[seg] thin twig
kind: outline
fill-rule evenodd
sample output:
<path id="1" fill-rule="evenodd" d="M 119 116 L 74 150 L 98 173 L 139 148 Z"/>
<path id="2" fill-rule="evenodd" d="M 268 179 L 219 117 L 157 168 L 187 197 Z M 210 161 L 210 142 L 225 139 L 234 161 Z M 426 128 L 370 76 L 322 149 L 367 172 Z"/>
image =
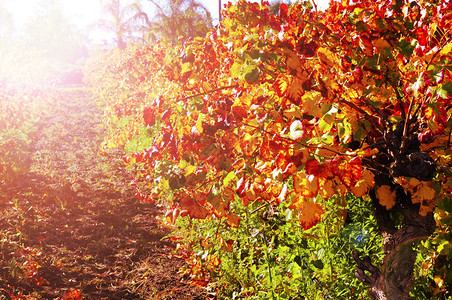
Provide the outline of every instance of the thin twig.
<path id="1" fill-rule="evenodd" d="M 403 131 L 402 140 L 400 150 L 400 154 L 404 152 L 405 144 L 406 144 L 407 134 L 408 125 L 410 118 L 411 110 L 412 110 L 415 98 L 413 97 L 411 101 L 408 109 L 407 116 L 405 119 Z"/>
<path id="2" fill-rule="evenodd" d="M 239 86 L 238 84 L 234 84 L 236 85 L 224 86 L 226 87 L 221 87 L 201 93 L 190 96 L 189 96 L 182 98 L 173 98 L 170 100 L 183 101 L 196 97 L 201 96 L 202 96 L 216 92 L 222 90 L 226 89 L 230 89 L 235 88 Z"/>
<path id="3" fill-rule="evenodd" d="M 274 203 L 276 201 L 275 199 L 262 205 L 252 211 L 251 210 L 251 214 L 253 214 L 258 211 Z"/>
<path id="4" fill-rule="evenodd" d="M 365 66 L 363 66 L 363 69 L 370 72 L 381 76 L 384 77 L 385 81 L 389 83 L 393 89 L 395 93 L 401 110 L 402 118 L 405 119 L 406 119 L 405 110 L 404 112 L 403 105 L 402 96 L 401 96 L 396 84 L 396 83 L 391 80 L 390 79 L 387 75 L 382 73 L 381 71 L 373 69 L 369 67 Z"/>
<path id="5" fill-rule="evenodd" d="M 377 127 L 381 130 L 382 133 L 385 132 L 384 128 L 377 122 L 365 111 L 361 108 L 357 106 L 353 103 L 341 98 L 338 101 L 354 109 L 360 113 L 363 114 L 366 119 L 367 119 Z"/>

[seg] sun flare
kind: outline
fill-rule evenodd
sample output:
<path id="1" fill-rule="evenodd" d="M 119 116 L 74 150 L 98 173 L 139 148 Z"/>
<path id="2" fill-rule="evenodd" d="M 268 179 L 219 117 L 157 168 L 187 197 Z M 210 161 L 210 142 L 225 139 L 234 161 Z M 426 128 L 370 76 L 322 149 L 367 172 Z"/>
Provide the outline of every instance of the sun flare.
<path id="1" fill-rule="evenodd" d="M 90 26 L 103 16 L 98 1 L 92 0 L 67 1 L 59 0 L 15 0 L 17 1 L 0 2 L 0 64 L 0 78 L 7 78 L 9 82 L 24 84 L 40 85 L 44 83 L 56 83 L 61 81 L 65 74 L 71 73 L 81 60 L 86 56 L 88 40 L 92 40 Z M 94 43 L 98 43 L 104 39 L 109 39 L 104 32 L 93 31 Z"/>

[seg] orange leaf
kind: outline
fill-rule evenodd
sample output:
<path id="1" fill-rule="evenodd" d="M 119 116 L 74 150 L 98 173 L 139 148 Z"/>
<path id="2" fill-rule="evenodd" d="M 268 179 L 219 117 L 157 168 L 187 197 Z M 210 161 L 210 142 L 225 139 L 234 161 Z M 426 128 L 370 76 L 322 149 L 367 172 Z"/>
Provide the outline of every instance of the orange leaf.
<path id="1" fill-rule="evenodd" d="M 432 182 L 429 182 L 421 181 L 419 185 L 416 187 L 416 191 L 412 196 L 412 202 L 415 203 L 423 203 L 424 201 L 431 202 L 435 197 L 435 191 L 432 186 Z"/>
<path id="2" fill-rule="evenodd" d="M 310 199 L 309 201 L 303 201 L 296 203 L 299 210 L 298 215 L 298 219 L 303 228 L 307 230 L 311 228 L 316 225 L 320 221 L 324 211 L 323 207 L 320 204 L 316 203 L 314 199 Z"/>
<path id="3" fill-rule="evenodd" d="M 396 200 L 396 193 L 395 191 L 391 191 L 391 187 L 387 185 L 382 185 L 377 189 L 376 194 L 377 198 L 379 199 L 379 203 L 383 206 L 385 206 L 388 210 L 395 206 Z"/>
<path id="4" fill-rule="evenodd" d="M 224 147 L 230 151 L 233 149 L 237 151 L 238 152 L 240 152 L 240 141 L 238 136 L 231 131 L 226 131 L 223 136 L 222 139 L 222 143 Z"/>
<path id="5" fill-rule="evenodd" d="M 212 212 L 218 217 L 220 218 L 221 217 L 226 216 L 229 210 L 229 202 L 225 200 L 219 195 L 218 196 L 214 196 L 208 203 Z"/>
<path id="6" fill-rule="evenodd" d="M 321 47 L 317 49 L 317 54 L 321 62 L 325 64 L 327 67 L 331 67 L 336 64 L 335 63 L 337 60 L 335 56 L 331 51 L 326 48 L 323 48 Z"/>
<path id="7" fill-rule="evenodd" d="M 238 228 L 240 224 L 240 217 L 236 215 L 232 214 L 228 214 L 226 217 L 226 221 L 229 226 L 236 228 Z"/>
<path id="8" fill-rule="evenodd" d="M 224 251 L 229 252 L 233 252 L 233 247 L 234 241 L 231 239 L 225 240 L 221 237 L 218 238 L 218 239 L 221 245 L 221 249 Z"/>
<path id="9" fill-rule="evenodd" d="M 348 162 L 344 157 L 340 156 L 334 158 L 332 162 L 332 169 L 336 175 L 342 182 L 345 186 L 349 187 L 353 186 L 357 183 L 361 176 L 362 165 L 361 164 L 361 160 L 359 157 L 355 157 Z"/>
<path id="10" fill-rule="evenodd" d="M 229 187 L 225 187 L 227 188 L 223 188 L 222 191 L 223 198 L 229 203 L 234 202 L 235 198 L 235 193 L 233 189 Z"/>
<path id="11" fill-rule="evenodd" d="M 304 94 L 304 90 L 302 86 L 303 82 L 299 79 L 297 78 L 293 78 L 288 88 L 286 93 L 286 97 L 293 103 L 298 105 L 301 101 L 301 98 Z"/>
<path id="12" fill-rule="evenodd" d="M 334 181 L 332 180 L 321 179 L 320 181 L 322 182 L 321 186 L 322 186 L 319 192 L 319 193 L 324 199 L 328 199 L 330 198 L 337 193 L 337 188 L 334 184 Z"/>
<path id="13" fill-rule="evenodd" d="M 374 174 L 370 171 L 366 169 L 362 172 L 362 176 L 361 177 L 356 184 L 350 187 L 351 192 L 357 197 L 361 197 L 365 195 L 369 190 L 369 189 L 373 188 L 373 187 L 375 183 L 374 178 Z"/>
<path id="14" fill-rule="evenodd" d="M 244 155 L 249 157 L 252 156 L 255 152 L 257 150 L 261 147 L 262 142 L 259 137 L 255 135 L 251 135 L 247 132 L 242 138 L 242 146 L 241 151 Z"/>
<path id="15" fill-rule="evenodd" d="M 181 210 L 186 210 L 190 216 L 190 217 L 198 219 L 204 219 L 208 216 L 209 212 L 206 208 L 202 206 L 191 196 L 187 193 L 183 192 L 178 195 L 180 207 L 181 207 Z"/>
<path id="16" fill-rule="evenodd" d="M 426 217 L 429 212 L 433 212 L 437 204 L 437 201 L 430 201 L 432 202 L 423 203 L 420 208 L 419 211 L 419 213 L 420 215 Z"/>

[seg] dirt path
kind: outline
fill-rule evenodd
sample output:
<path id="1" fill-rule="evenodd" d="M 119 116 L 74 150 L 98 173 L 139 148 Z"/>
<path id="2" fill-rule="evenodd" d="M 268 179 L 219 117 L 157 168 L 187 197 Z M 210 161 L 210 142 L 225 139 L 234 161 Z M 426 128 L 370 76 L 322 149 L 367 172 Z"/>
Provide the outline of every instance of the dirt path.
<path id="1" fill-rule="evenodd" d="M 154 204 L 141 203 L 133 197 L 134 192 L 129 185 L 130 177 L 124 167 L 120 150 L 104 152 L 99 151 L 99 146 L 102 141 L 101 112 L 90 99 L 89 93 L 80 88 L 59 90 L 58 101 L 47 108 L 51 113 L 38 122 L 39 134 L 34 145 L 33 164 L 29 173 L 22 176 L 14 185 L 4 186 L 0 195 L 0 287 L 8 291 L 16 299 L 63 299 L 73 288 L 75 296 L 79 291 L 84 299 L 204 299 L 202 291 L 187 285 L 177 272 L 184 262 L 171 256 L 174 244 L 161 239 L 169 233 L 168 229 L 161 227 L 156 217 L 162 213 Z"/>

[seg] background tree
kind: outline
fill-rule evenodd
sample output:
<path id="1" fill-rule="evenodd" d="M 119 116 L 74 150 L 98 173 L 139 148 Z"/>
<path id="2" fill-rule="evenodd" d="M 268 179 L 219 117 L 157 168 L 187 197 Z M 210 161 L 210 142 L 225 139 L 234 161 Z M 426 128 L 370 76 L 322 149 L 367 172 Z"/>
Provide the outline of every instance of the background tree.
<path id="1" fill-rule="evenodd" d="M 5 48 L 11 41 L 14 28 L 14 24 L 11 15 L 4 6 L 4 1 L 0 1 L 0 39 L 2 46 L 2 48 Z"/>
<path id="2" fill-rule="evenodd" d="M 193 0 L 168 0 L 164 1 L 148 0 L 155 9 L 155 13 L 151 16 L 143 12 L 139 15 L 145 20 L 148 39 L 150 41 L 163 41 L 175 44 L 180 37 L 184 39 L 197 36 L 204 36 L 208 30 L 212 28 L 212 20 L 210 12 L 200 2 Z"/>
<path id="3" fill-rule="evenodd" d="M 41 9 L 37 11 L 35 15 L 26 22 L 24 29 L 20 32 L 16 31 L 14 35 L 10 37 L 6 43 L 2 43 L 2 53 L 0 60 L 2 67 L 0 71 L 8 81 L 23 86 L 31 85 L 44 86 L 63 81 L 63 77 L 70 76 L 74 76 L 75 83 L 80 83 L 82 74 L 80 62 L 86 57 L 86 50 L 82 36 L 73 25 L 68 22 L 63 13 L 62 7 L 58 3 L 53 0 L 41 1 Z"/>
<path id="4" fill-rule="evenodd" d="M 36 16 L 29 20 L 26 25 L 23 38 L 24 42 L 29 48 L 41 53 L 44 57 L 62 62 L 75 64 L 75 62 L 86 54 L 83 44 L 82 36 L 73 25 L 68 22 L 63 13 L 63 10 L 59 3 L 52 0 L 42 1 L 41 9 Z"/>
<path id="5" fill-rule="evenodd" d="M 104 31 L 113 33 L 115 37 L 115 41 L 119 49 L 123 50 L 129 40 L 136 40 L 137 30 L 139 27 L 140 20 L 137 16 L 141 8 L 139 2 L 123 4 L 125 1 L 117 0 L 101 0 L 106 18 L 97 21 L 93 26 Z"/>

